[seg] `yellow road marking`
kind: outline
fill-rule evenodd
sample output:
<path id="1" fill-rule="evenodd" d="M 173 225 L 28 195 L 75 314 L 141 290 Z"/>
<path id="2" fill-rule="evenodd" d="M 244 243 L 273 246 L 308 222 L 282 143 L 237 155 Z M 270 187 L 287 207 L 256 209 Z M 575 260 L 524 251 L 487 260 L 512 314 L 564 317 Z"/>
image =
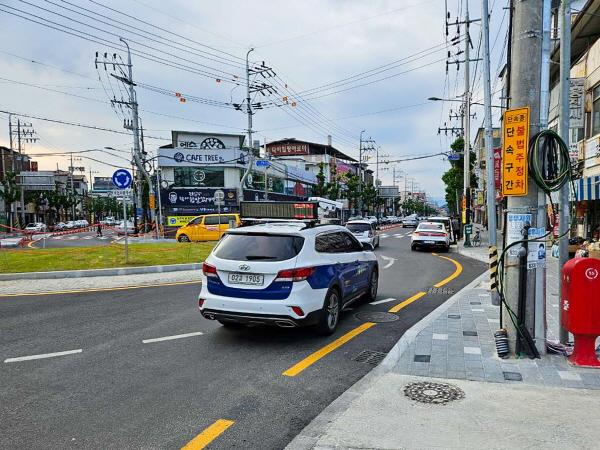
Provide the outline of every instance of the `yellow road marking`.
<path id="1" fill-rule="evenodd" d="M 167 286 L 191 284 L 198 284 L 202 282 L 198 281 L 182 281 L 180 282 L 173 282 L 152 284 L 140 285 L 133 285 L 116 287 L 100 288 L 95 288 L 74 290 L 39 292 L 16 293 L 0 294 L 0 298 L 3 297 L 35 296 L 43 296 L 64 294 L 93 292 L 114 291 L 145 288 Z"/>
<path id="2" fill-rule="evenodd" d="M 438 288 L 448 283 L 459 276 L 462 272 L 463 268 L 461 264 L 453 259 L 435 254 L 434 255 L 436 256 L 443 259 L 447 260 L 451 262 L 455 265 L 455 270 L 453 274 L 434 285 L 434 287 Z"/>
<path id="3" fill-rule="evenodd" d="M 418 293 L 409 298 L 405 300 L 388 310 L 388 312 L 393 313 L 395 313 L 399 311 L 410 304 L 414 302 L 420 298 L 426 295 L 426 293 L 424 292 L 418 292 Z"/>
<path id="4" fill-rule="evenodd" d="M 234 424 L 234 421 L 222 419 L 219 419 L 212 424 L 184 446 L 181 450 L 198 450 L 203 449 L 232 425 Z"/>
<path id="5" fill-rule="evenodd" d="M 376 324 L 372 322 L 366 322 L 350 331 L 334 341 L 317 351 L 307 357 L 282 373 L 285 376 L 294 377 L 313 364 L 336 349 Z"/>

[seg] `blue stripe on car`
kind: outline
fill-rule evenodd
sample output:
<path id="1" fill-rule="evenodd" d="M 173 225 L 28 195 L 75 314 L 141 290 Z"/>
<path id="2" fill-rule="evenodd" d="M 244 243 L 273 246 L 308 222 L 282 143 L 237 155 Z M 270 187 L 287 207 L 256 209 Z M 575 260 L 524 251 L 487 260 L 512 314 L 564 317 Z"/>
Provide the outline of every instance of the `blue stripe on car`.
<path id="1" fill-rule="evenodd" d="M 282 300 L 288 298 L 292 288 L 292 282 L 273 282 L 264 289 L 249 289 L 237 287 L 231 287 L 224 285 L 219 278 L 209 277 L 207 280 L 207 288 L 210 293 L 216 295 L 228 297 L 252 299 L 271 300 Z"/>

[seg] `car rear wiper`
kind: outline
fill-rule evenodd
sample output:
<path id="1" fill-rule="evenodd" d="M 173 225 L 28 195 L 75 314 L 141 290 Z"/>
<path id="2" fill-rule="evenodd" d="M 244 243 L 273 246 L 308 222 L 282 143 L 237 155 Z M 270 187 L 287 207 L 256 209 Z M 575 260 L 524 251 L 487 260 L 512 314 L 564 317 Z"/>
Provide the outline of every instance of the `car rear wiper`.
<path id="1" fill-rule="evenodd" d="M 270 260 L 277 259 L 276 257 L 272 256 L 251 255 L 250 255 L 246 255 L 246 260 Z"/>

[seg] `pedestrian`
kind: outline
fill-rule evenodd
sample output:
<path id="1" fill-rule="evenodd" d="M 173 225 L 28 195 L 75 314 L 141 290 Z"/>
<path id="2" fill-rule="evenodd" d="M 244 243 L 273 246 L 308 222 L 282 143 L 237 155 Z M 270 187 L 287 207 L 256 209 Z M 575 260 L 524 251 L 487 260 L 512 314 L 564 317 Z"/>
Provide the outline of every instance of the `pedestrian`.
<path id="1" fill-rule="evenodd" d="M 98 222 L 97 227 L 97 237 L 102 237 L 102 226 L 101 222 Z"/>
<path id="2" fill-rule="evenodd" d="M 457 239 L 457 240 L 461 239 L 461 233 L 460 224 L 457 218 L 455 217 L 454 217 L 451 219 L 453 231 L 454 232 Z"/>

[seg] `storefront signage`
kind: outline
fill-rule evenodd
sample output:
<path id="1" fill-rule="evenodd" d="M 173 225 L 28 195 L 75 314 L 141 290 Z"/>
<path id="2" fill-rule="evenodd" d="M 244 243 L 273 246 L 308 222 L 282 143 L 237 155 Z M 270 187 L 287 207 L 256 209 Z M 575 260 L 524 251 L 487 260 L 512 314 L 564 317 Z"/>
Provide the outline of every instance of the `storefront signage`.
<path id="1" fill-rule="evenodd" d="M 494 168 L 494 186 L 496 191 L 502 191 L 502 148 L 493 148 Z"/>
<path id="2" fill-rule="evenodd" d="M 569 128 L 584 128 L 584 123 L 585 112 L 584 107 L 585 85 L 585 78 L 571 78 L 570 81 L 569 110 L 570 115 Z"/>
<path id="3" fill-rule="evenodd" d="M 529 107 L 508 110 L 504 113 L 503 128 L 502 180 L 502 196 L 523 196 L 527 195 L 528 189 L 528 168 L 527 163 L 529 132 Z"/>
<path id="4" fill-rule="evenodd" d="M 164 167 L 186 167 L 213 166 L 233 166 L 246 163 L 245 153 L 240 150 L 232 149 L 196 150 L 171 149 L 158 149 L 158 156 L 159 166 Z"/>
<path id="5" fill-rule="evenodd" d="M 267 146 L 268 151 L 271 155 L 276 156 L 282 156 L 305 155 L 309 154 L 309 144 L 293 143 L 285 143 L 283 144 L 278 144 Z"/>
<path id="6" fill-rule="evenodd" d="M 585 155 L 584 153 L 585 161 L 585 168 L 589 168 L 600 164 L 600 138 L 597 137 L 590 139 L 585 142 Z"/>
<path id="7" fill-rule="evenodd" d="M 215 192 L 220 189 L 202 188 L 173 188 L 171 189 L 162 190 L 161 195 L 162 205 L 167 208 L 206 207 L 215 208 Z M 237 206 L 237 193 L 235 189 L 221 189 L 225 195 L 224 202 L 226 206 Z"/>
<path id="8" fill-rule="evenodd" d="M 173 131 L 173 148 L 181 150 L 195 150 L 232 149 L 238 149 L 242 147 L 244 139 L 244 135 L 228 134 L 200 133 L 179 131 Z"/>

